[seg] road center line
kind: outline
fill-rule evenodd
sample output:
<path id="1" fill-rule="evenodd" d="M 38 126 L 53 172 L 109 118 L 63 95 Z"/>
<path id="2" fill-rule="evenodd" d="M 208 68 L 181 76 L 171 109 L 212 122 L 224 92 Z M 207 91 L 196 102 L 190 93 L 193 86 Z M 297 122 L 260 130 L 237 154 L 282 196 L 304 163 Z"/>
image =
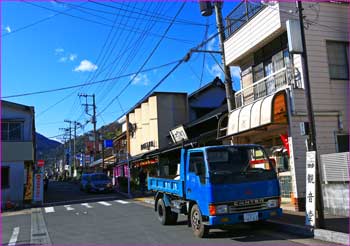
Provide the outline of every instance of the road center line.
<path id="1" fill-rule="evenodd" d="M 98 202 L 98 203 L 103 205 L 106 206 L 111 206 L 112 204 L 105 202 L 101 201 L 103 202 Z"/>
<path id="2" fill-rule="evenodd" d="M 122 200 L 115 200 L 115 202 L 123 204 L 128 204 L 129 202 Z"/>
<path id="3" fill-rule="evenodd" d="M 15 227 L 13 230 L 13 231 L 12 235 L 8 244 L 9 246 L 13 246 L 17 244 L 16 243 L 18 238 L 20 228 L 19 227 Z"/>

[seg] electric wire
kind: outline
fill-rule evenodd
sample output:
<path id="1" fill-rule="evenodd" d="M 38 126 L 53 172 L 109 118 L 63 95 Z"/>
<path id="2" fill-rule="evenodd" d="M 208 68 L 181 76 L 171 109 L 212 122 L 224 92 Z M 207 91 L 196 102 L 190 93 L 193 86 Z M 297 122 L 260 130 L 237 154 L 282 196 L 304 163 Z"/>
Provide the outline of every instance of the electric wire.
<path id="1" fill-rule="evenodd" d="M 165 36 L 173 25 L 173 22 L 172 22 L 171 22 L 163 34 L 162 37 L 158 42 L 142 65 L 139 70 L 133 77 L 123 88 L 117 95 L 117 96 L 112 99 L 104 108 L 99 114 L 102 114 L 119 96 L 129 87 L 136 77 L 151 58 L 160 45 L 163 40 Z M 174 21 L 181 12 L 184 7 L 186 2 L 183 2 L 173 19 L 173 21 Z"/>
<path id="2" fill-rule="evenodd" d="M 44 90 L 40 91 L 32 92 L 25 93 L 1 97 L 2 99 L 6 98 L 10 98 L 27 96 L 39 94 L 47 93 L 65 90 L 71 89 L 75 88 L 80 87 L 87 84 L 98 84 L 107 82 L 115 80 L 120 78 L 129 77 L 137 74 L 137 72 L 133 72 L 135 73 L 131 73 L 123 75 L 105 79 L 97 81 L 89 82 L 85 84 L 80 84 L 71 86 L 63 87 L 52 89 Z M 137 71 L 140 72 L 145 72 L 164 67 L 169 66 L 177 62 L 178 62 L 178 60 L 169 63 L 154 67 L 142 70 Z"/>

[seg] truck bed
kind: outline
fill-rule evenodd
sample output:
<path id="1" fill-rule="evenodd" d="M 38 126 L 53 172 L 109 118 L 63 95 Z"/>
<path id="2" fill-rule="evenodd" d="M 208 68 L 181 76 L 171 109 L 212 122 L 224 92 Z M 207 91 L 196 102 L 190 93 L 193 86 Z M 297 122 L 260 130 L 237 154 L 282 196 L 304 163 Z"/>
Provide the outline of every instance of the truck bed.
<path id="1" fill-rule="evenodd" d="M 183 182 L 182 180 L 178 180 L 162 178 L 149 177 L 148 180 L 148 189 L 154 191 L 158 191 L 168 193 L 182 197 L 183 195 Z"/>

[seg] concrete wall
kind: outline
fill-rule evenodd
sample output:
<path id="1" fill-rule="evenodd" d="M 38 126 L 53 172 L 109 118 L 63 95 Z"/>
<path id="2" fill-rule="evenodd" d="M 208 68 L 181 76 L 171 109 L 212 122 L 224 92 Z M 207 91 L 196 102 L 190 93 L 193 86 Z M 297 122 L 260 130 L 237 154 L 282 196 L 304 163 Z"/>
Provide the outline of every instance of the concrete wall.
<path id="1" fill-rule="evenodd" d="M 323 184 L 323 192 L 324 208 L 325 212 L 333 215 L 344 216 L 349 217 L 350 208 L 349 207 L 350 200 L 349 199 L 349 185 L 348 183 L 346 184 Z"/>
<path id="2" fill-rule="evenodd" d="M 1 166 L 5 167 L 9 167 L 9 187 L 7 188 L 2 188 L 1 190 L 2 202 L 1 200 L 1 205 L 3 208 L 6 202 L 6 201 L 10 201 L 14 203 L 18 203 L 19 206 L 22 206 L 23 202 L 24 186 L 24 162 L 3 162 L 2 161 Z"/>

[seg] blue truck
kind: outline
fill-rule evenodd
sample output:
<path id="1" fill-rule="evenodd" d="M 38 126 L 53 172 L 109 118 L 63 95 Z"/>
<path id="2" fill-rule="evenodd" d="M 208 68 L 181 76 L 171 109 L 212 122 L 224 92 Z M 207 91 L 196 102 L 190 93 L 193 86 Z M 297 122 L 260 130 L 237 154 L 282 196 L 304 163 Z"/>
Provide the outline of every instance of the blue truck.
<path id="1" fill-rule="evenodd" d="M 159 220 L 163 225 L 176 224 L 179 214 L 187 215 L 188 226 L 192 228 L 194 235 L 201 238 L 207 237 L 210 228 L 224 228 L 228 225 L 239 223 L 262 221 L 273 217 L 282 215 L 279 182 L 271 161 L 261 145 L 233 145 L 211 146 L 189 149 L 181 148 L 179 177 L 171 178 L 148 177 L 148 189 L 155 192 L 155 204 L 154 209 Z"/>

